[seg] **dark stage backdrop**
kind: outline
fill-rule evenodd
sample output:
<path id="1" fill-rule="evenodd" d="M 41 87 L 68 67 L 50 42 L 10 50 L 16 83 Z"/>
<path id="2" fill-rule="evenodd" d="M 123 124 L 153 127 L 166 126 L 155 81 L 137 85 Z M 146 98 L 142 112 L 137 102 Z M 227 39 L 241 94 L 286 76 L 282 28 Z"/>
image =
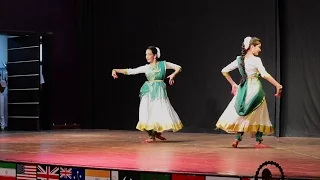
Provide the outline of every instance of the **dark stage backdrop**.
<path id="1" fill-rule="evenodd" d="M 76 6 L 75 1 L 55 0 L 31 0 L 27 1 L 13 0 L 1 0 L 0 7 L 0 31 L 2 32 L 6 31 L 25 32 L 33 33 L 36 32 L 53 32 L 53 35 L 50 39 L 50 45 L 52 48 L 49 54 L 45 53 L 45 56 L 51 54 L 50 60 L 53 60 L 49 62 L 44 59 L 43 66 L 43 74 L 46 82 L 44 86 L 45 93 L 47 100 L 45 120 L 47 122 L 42 123 L 44 129 L 49 129 L 48 124 L 54 122 L 55 124 L 74 123 L 80 123 L 80 119 L 83 115 L 79 113 L 79 105 L 82 101 L 83 92 L 78 91 L 81 89 L 80 82 L 84 83 L 81 79 L 84 74 L 79 75 L 79 61 L 77 60 L 76 41 Z"/>
<path id="2" fill-rule="evenodd" d="M 86 99 L 82 110 L 88 117 L 82 122 L 83 128 L 101 128 L 134 130 L 138 119 L 139 97 L 139 90 L 145 79 L 144 75 L 128 76 L 122 76 L 117 80 L 112 80 L 111 73 L 112 68 L 132 68 L 146 64 L 145 55 L 146 46 L 155 45 L 161 49 L 162 59 L 178 64 L 183 67 L 183 72 L 177 77 L 175 86 L 168 87 L 168 92 L 171 102 L 185 125 L 184 132 L 208 132 L 221 133 L 215 130 L 215 123 L 230 101 L 232 97 L 230 93 L 231 88 L 220 72 L 223 67 L 235 59 L 240 53 L 242 41 L 247 35 L 261 37 L 263 50 L 261 57 L 269 73 L 275 76 L 276 70 L 276 52 L 277 48 L 276 37 L 276 0 L 256 1 L 252 0 L 244 1 L 178 1 L 148 1 L 111 0 L 107 1 L 83 1 L 77 5 L 81 18 L 78 22 L 82 57 L 86 86 L 84 86 Z M 275 90 L 273 86 L 263 80 L 272 122 L 274 123 L 275 102 L 274 95 Z M 237 82 L 240 77 L 236 69 L 232 74 Z"/>
<path id="3" fill-rule="evenodd" d="M 320 41 L 320 26 L 318 22 L 318 17 L 320 17 L 320 12 L 318 7 L 320 7 L 320 2 L 308 0 L 307 1 L 289 0 L 280 1 L 282 12 L 280 15 L 281 31 L 281 52 L 282 80 L 285 88 L 282 103 L 282 119 L 281 127 L 283 136 L 320 137 L 319 126 L 320 128 L 320 79 L 319 75 L 320 59 L 320 46 L 318 42 Z"/>
<path id="4" fill-rule="evenodd" d="M 235 58 L 240 52 L 241 41 L 248 35 L 261 37 L 263 45 L 262 59 L 267 70 L 273 75 L 278 77 L 279 67 L 277 39 L 277 0 L 265 0 L 257 2 L 253 0 L 220 2 L 212 1 L 182 1 L 178 2 L 141 0 L 137 2 L 126 0 L 91 1 L 87 0 L 67 1 L 59 0 L 51 1 L 31 0 L 25 3 L 17 0 L 2 0 L 0 8 L 0 30 L 53 32 L 53 61 L 43 69 L 49 98 L 50 116 L 56 124 L 67 123 L 81 123 L 82 128 L 101 128 L 134 130 L 138 120 L 139 90 L 145 79 L 144 75 L 130 76 L 122 76 L 116 81 L 111 78 L 111 68 L 120 68 L 135 67 L 145 64 L 145 49 L 149 44 L 161 47 L 163 59 L 182 65 L 184 71 L 177 77 L 175 85 L 168 88 L 170 100 L 185 125 L 184 132 L 214 132 L 214 125 L 231 99 L 230 86 L 220 73 L 221 69 Z M 281 0 L 279 8 L 280 16 L 281 74 L 284 91 L 284 95 L 281 101 L 281 129 L 281 136 L 320 136 L 318 129 L 320 125 L 319 116 L 319 79 L 317 72 L 319 65 L 319 53 L 317 43 L 319 39 L 318 12 L 319 2 L 313 1 Z M 263 80 L 272 122 L 276 125 L 276 102 L 273 96 L 274 88 L 267 82 Z M 238 81 L 240 77 L 236 70 L 232 75 Z"/>

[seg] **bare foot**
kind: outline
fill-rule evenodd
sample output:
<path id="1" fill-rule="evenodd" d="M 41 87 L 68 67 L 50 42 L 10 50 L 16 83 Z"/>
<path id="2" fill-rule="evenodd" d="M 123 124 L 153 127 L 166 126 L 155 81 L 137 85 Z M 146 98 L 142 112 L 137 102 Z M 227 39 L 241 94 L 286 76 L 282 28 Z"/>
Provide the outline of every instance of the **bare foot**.
<path id="1" fill-rule="evenodd" d="M 142 142 L 144 143 L 151 143 L 156 142 L 156 140 L 152 138 L 148 139 L 147 139 Z"/>
<path id="2" fill-rule="evenodd" d="M 255 144 L 254 147 L 257 148 L 269 148 L 269 146 L 262 143 L 259 143 L 259 142 Z"/>
<path id="3" fill-rule="evenodd" d="M 233 144 L 232 142 L 232 147 L 237 148 L 238 145 L 240 141 L 236 140 L 234 140 Z"/>

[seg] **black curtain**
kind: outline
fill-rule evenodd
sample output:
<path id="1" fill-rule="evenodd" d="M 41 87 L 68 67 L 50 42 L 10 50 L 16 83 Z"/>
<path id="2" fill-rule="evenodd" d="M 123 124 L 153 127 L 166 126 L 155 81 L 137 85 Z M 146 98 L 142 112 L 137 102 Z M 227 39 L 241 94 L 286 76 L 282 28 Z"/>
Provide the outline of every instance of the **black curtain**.
<path id="1" fill-rule="evenodd" d="M 320 125 L 320 78 L 318 73 L 320 65 L 320 46 L 318 42 L 320 41 L 320 24 L 318 23 L 320 2 L 309 0 L 304 1 L 292 0 L 281 1 L 280 7 L 282 10 L 280 15 L 281 41 L 281 62 L 282 80 L 284 87 L 284 94 L 281 107 L 281 135 L 285 136 L 320 137 L 319 129 Z"/>
<path id="2" fill-rule="evenodd" d="M 302 1 L 295 0 L 229 1 L 150 1 L 142 0 L 137 2 L 126 0 L 91 1 L 87 0 L 69 1 L 46 1 L 34 0 L 23 3 L 13 0 L 5 0 L 0 8 L 0 30 L 16 31 L 53 32 L 52 43 L 52 63 L 47 70 L 51 89 L 47 92 L 50 99 L 49 107 L 53 122 L 57 124 L 72 123 L 80 123 L 83 128 L 102 128 L 134 130 L 138 120 L 139 88 L 145 80 L 144 75 L 132 76 L 122 76 L 117 80 L 111 79 L 111 68 L 120 68 L 135 67 L 145 64 L 144 52 L 148 45 L 160 46 L 163 59 L 182 65 L 184 71 L 177 77 L 175 86 L 168 88 L 169 98 L 185 125 L 184 132 L 220 132 L 213 129 L 215 123 L 231 99 L 229 84 L 221 75 L 220 70 L 240 53 L 240 44 L 246 35 L 256 36 L 262 39 L 262 60 L 269 73 L 280 78 L 284 88 L 284 94 L 279 108 L 273 96 L 275 90 L 268 82 L 262 81 L 267 97 L 271 120 L 282 136 L 305 136 L 320 137 L 319 126 L 319 79 L 317 72 L 319 65 L 317 43 L 319 39 L 318 10 L 319 2 L 310 0 Z M 280 27 L 280 49 L 278 45 L 278 23 Z M 236 81 L 240 78 L 237 71 L 232 74 Z M 276 121 L 280 114 L 281 121 Z"/>
<path id="3" fill-rule="evenodd" d="M 7 33 L 14 32 L 19 33 L 44 34 L 44 32 L 51 32 L 54 34 L 49 38 L 45 36 L 44 43 L 48 43 L 51 49 L 46 49 L 44 60 L 43 73 L 45 77 L 44 97 L 47 104 L 44 108 L 46 109 L 42 117 L 45 117 L 44 122 L 41 123 L 43 129 L 51 129 L 53 123 L 61 125 L 67 123 L 67 124 L 80 123 L 80 118 L 84 116 L 81 110 L 83 99 L 83 92 L 79 91 L 84 83 L 81 78 L 85 74 L 80 74 L 78 57 L 76 47 L 77 38 L 76 31 L 76 19 L 78 19 L 75 8 L 77 1 L 73 0 L 66 1 L 64 0 L 46 0 L 48 1 L 36 0 L 23 1 L 15 0 L 2 0 L 0 8 L 0 31 Z"/>
<path id="4" fill-rule="evenodd" d="M 77 24 L 77 48 L 79 56 L 79 64 L 82 83 L 79 84 L 78 93 L 82 94 L 81 99 L 80 107 L 78 112 L 81 128 L 93 128 L 92 124 L 93 120 L 93 111 L 94 105 L 92 100 L 93 92 L 93 72 L 94 50 L 96 46 L 94 43 L 96 40 L 94 39 L 95 35 L 94 29 L 93 24 L 94 26 L 94 20 L 93 1 L 87 0 L 77 1 L 76 8 L 77 16 L 76 20 Z"/>
<path id="5" fill-rule="evenodd" d="M 183 66 L 183 72 L 177 77 L 175 86 L 168 86 L 168 92 L 170 100 L 185 125 L 184 132 L 208 132 L 221 133 L 215 130 L 215 123 L 232 98 L 230 93 L 231 88 L 220 72 L 223 67 L 235 59 L 240 53 L 242 40 L 247 36 L 256 36 L 262 39 L 263 49 L 261 56 L 265 66 L 271 75 L 276 74 L 276 53 L 277 49 L 276 36 L 276 1 L 265 0 L 258 3 L 254 0 L 242 1 L 183 1 L 179 2 L 173 1 L 132 1 L 126 0 L 120 1 L 111 0 L 98 2 L 86 1 L 78 1 L 78 13 L 80 18 L 78 23 L 79 43 L 81 47 L 81 60 L 86 83 L 83 89 L 85 100 L 83 106 L 84 114 L 89 113 L 88 117 L 82 119 L 83 128 L 100 128 L 134 130 L 138 120 L 139 90 L 145 79 L 144 75 L 130 76 L 122 76 L 117 80 L 112 80 L 111 73 L 112 68 L 121 68 L 136 67 L 146 64 L 145 55 L 146 46 L 153 45 L 158 46 L 161 50 L 163 59 Z M 271 118 L 274 124 L 274 112 L 275 108 L 274 87 L 263 80 Z M 240 78 L 239 73 L 235 71 L 231 74 L 237 82 Z"/>

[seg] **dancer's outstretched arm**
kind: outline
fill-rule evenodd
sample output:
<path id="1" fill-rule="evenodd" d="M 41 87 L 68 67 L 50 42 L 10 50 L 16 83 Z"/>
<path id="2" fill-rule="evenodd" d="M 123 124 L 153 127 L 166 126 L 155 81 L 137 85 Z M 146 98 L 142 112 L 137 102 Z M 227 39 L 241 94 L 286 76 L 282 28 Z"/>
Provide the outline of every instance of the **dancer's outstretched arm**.
<path id="1" fill-rule="evenodd" d="M 112 72 L 112 76 L 114 79 L 118 78 L 117 73 L 120 73 L 126 75 L 134 75 L 142 73 L 145 73 L 147 69 L 148 66 L 147 65 L 143 65 L 145 66 L 141 66 L 133 69 L 130 68 L 126 69 L 113 69 Z"/>

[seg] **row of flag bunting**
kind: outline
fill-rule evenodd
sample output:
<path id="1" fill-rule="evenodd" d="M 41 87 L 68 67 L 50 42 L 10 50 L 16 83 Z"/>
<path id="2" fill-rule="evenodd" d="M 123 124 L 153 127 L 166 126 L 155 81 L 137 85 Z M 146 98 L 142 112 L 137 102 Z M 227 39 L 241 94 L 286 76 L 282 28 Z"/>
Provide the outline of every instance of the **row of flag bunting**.
<path id="1" fill-rule="evenodd" d="M 154 173 L 150 173 L 134 171 L 121 171 L 109 170 L 93 169 L 89 169 L 70 167 L 61 167 L 49 165 L 22 164 L 20 164 L 6 162 L 0 162 L 0 180 L 252 180 L 249 178 L 225 177 L 206 176 L 198 175 L 176 174 Z"/>

